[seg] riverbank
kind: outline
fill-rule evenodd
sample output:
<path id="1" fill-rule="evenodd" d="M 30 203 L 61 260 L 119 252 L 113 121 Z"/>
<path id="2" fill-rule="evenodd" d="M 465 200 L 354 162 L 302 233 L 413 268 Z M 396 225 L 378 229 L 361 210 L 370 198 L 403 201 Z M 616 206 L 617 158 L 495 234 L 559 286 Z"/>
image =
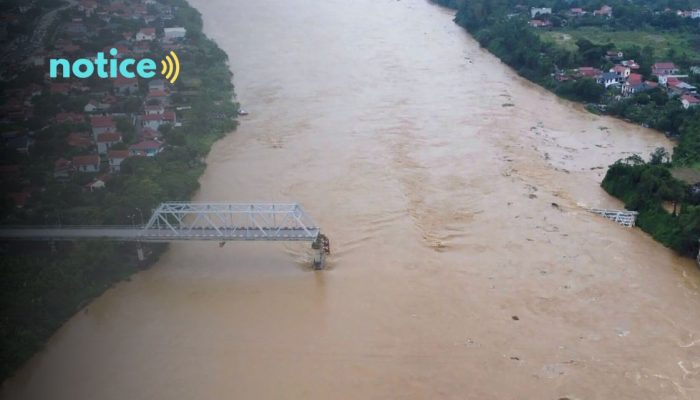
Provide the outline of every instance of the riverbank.
<path id="1" fill-rule="evenodd" d="M 653 153 L 627 157 L 609 168 L 602 187 L 611 194 L 624 201 L 627 208 L 639 212 L 638 226 L 657 240 L 682 255 L 696 258 L 700 236 L 700 198 L 694 185 L 700 183 L 700 179 L 680 180 L 674 177 L 673 170 L 680 168 L 698 169 L 700 162 L 700 149 L 696 144 L 700 138 L 700 113 L 693 108 L 685 109 L 678 97 L 667 94 L 658 83 L 648 83 L 649 87 L 656 85 L 654 89 L 640 89 L 639 93 L 622 97 L 619 89 L 609 88 L 592 79 L 580 76 L 572 67 L 581 63 L 614 65 L 608 55 L 613 49 L 633 60 L 624 62 L 621 55 L 618 62 L 636 64 L 637 72 L 645 71 L 650 79 L 651 64 L 655 61 L 653 48 L 626 47 L 624 53 L 614 45 L 614 32 L 609 32 L 613 42 L 603 45 L 580 39 L 571 50 L 543 41 L 535 28 L 528 26 L 529 8 L 504 5 L 488 7 L 479 1 L 460 4 L 450 0 L 441 0 L 436 3 L 456 9 L 455 22 L 469 32 L 481 45 L 527 79 L 564 98 L 590 105 L 587 109 L 595 113 L 611 115 L 655 129 L 677 139 L 671 157 L 671 149 L 656 149 Z M 664 202 L 674 204 L 673 213 L 668 213 L 663 206 Z M 597 23 L 604 24 L 607 19 L 598 17 Z M 560 10 L 557 16 L 545 17 L 553 20 L 563 14 Z M 597 66 L 589 69 L 600 72 Z M 685 66 L 690 62 L 686 56 Z"/>
<path id="2" fill-rule="evenodd" d="M 111 148 L 125 154 L 118 169 L 114 171 L 112 155 L 106 154 L 96 171 L 88 173 L 75 172 L 68 177 L 69 169 L 56 178 L 53 161 L 59 156 L 70 166 L 69 156 L 59 153 L 79 154 L 73 149 L 66 150 L 61 138 L 89 128 L 96 115 L 78 113 L 85 103 L 97 104 L 101 102 L 82 94 L 63 97 L 45 93 L 33 101 L 42 106 L 41 116 L 50 127 L 35 134 L 38 150 L 23 158 L 14 156 L 21 178 L 7 185 L 41 185 L 42 190 L 34 190 L 30 200 L 21 208 L 10 205 L 2 210 L 2 222 L 6 224 L 112 224 L 131 225 L 143 223 L 149 212 L 163 201 L 182 201 L 191 198 L 199 188 L 199 179 L 207 166 L 203 161 L 216 141 L 235 129 L 238 106 L 233 100 L 235 96 L 226 54 L 202 32 L 201 15 L 184 0 L 167 0 L 157 4 L 149 16 L 156 21 L 167 20 L 167 26 L 179 26 L 187 32 L 186 38 L 165 44 L 176 51 L 182 63 L 182 75 L 176 84 L 152 91 L 147 81 L 141 82 L 128 97 L 118 91 L 111 94 L 120 102 L 112 105 L 121 142 Z M 32 356 L 41 351 L 49 338 L 71 317 L 110 288 L 156 262 L 166 249 L 163 245 L 146 246 L 147 261 L 137 260 L 135 244 L 117 244 L 106 242 L 87 242 L 71 244 L 57 244 L 53 252 L 47 244 L 8 244 L 3 249 L 0 266 L 3 289 L 0 301 L 3 317 L 0 322 L 0 346 L 3 350 L 0 365 L 0 380 L 4 381 Z M 139 138 L 148 129 L 133 125 L 134 117 L 150 107 L 150 112 L 171 112 L 180 123 L 163 125 L 149 131 L 150 138 Z M 159 146 L 155 157 L 129 157 L 128 145 L 143 143 Z M 128 37 L 132 25 L 115 16 L 112 35 Z M 75 122 L 56 122 L 54 116 L 71 110 Z M 63 21 L 83 13 L 75 6 L 64 10 Z M 99 180 L 102 184 L 86 189 L 86 185 Z M 43 81 L 28 81 L 39 88 Z M 85 153 L 95 153 L 94 149 L 84 148 Z M 133 41 L 121 46 L 135 46 Z M 165 103 L 155 102 L 165 97 Z"/>

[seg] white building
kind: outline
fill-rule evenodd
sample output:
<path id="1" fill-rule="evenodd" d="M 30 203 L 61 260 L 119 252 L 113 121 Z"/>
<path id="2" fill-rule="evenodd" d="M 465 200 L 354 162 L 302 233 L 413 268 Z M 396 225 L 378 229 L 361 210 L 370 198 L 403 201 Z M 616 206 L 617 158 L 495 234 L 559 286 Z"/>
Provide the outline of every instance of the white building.
<path id="1" fill-rule="evenodd" d="M 164 36 L 166 40 L 172 40 L 181 39 L 185 38 L 186 34 L 186 29 L 183 27 L 171 27 L 167 28 L 164 28 Z"/>
<path id="2" fill-rule="evenodd" d="M 552 13 L 552 9 L 550 8 L 538 8 L 535 7 L 531 8 L 531 18 L 535 19 L 534 18 L 539 14 L 540 15 L 550 14 Z"/>

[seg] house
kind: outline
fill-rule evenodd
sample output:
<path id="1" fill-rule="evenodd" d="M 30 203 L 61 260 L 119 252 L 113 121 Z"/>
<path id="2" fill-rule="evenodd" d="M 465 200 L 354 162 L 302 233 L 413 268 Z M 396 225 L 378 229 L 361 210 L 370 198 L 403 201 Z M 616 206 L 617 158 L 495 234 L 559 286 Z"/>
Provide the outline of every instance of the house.
<path id="1" fill-rule="evenodd" d="M 109 167 L 111 172 L 120 172 L 122 162 L 130 156 L 129 150 L 109 150 L 107 154 L 108 164 L 109 162 Z"/>
<path id="2" fill-rule="evenodd" d="M 636 60 L 624 60 L 620 62 L 620 64 L 631 69 L 632 70 L 639 70 L 640 68 L 640 66 L 634 61 Z"/>
<path id="3" fill-rule="evenodd" d="M 162 136 L 160 132 L 151 128 L 147 127 L 146 127 L 142 129 L 141 134 L 141 138 L 144 140 L 160 140 L 161 136 Z"/>
<path id="4" fill-rule="evenodd" d="M 97 101 L 93 100 L 90 100 L 84 107 L 84 112 L 89 113 L 90 113 L 94 112 L 98 110 L 97 103 L 98 105 Z"/>
<path id="5" fill-rule="evenodd" d="M 102 133 L 111 132 L 116 131 L 116 124 L 112 117 L 113 116 L 92 116 L 91 119 L 91 127 L 94 139 L 96 140 L 98 135 Z"/>
<path id="6" fill-rule="evenodd" d="M 61 158 L 55 162 L 54 167 L 54 172 L 53 174 L 54 178 L 61 179 L 69 178 L 73 167 L 71 161 Z"/>
<path id="7" fill-rule="evenodd" d="M 146 114 L 141 116 L 142 122 L 142 126 L 150 128 L 156 130 L 161 126 L 166 124 L 170 124 L 174 126 L 176 123 L 176 116 L 174 112 L 170 111 L 168 112 L 164 112 L 160 114 Z"/>
<path id="8" fill-rule="evenodd" d="M 146 115 L 155 115 L 162 114 L 165 112 L 165 108 L 161 105 L 159 104 L 157 105 L 145 105 L 144 110 Z"/>
<path id="9" fill-rule="evenodd" d="M 88 137 L 79 133 L 74 132 L 70 133 L 66 139 L 66 143 L 71 147 L 80 148 L 89 148 L 92 144 L 92 140 Z"/>
<path id="10" fill-rule="evenodd" d="M 697 92 L 697 88 L 694 86 L 678 79 L 674 78 L 669 78 L 666 83 L 669 94 L 679 96 L 685 94 L 694 94 Z"/>
<path id="11" fill-rule="evenodd" d="M 106 182 L 108 179 L 109 175 L 105 175 L 98 178 L 93 179 L 92 181 L 85 185 L 85 189 L 86 189 L 92 192 L 96 190 L 103 189 L 106 187 Z"/>
<path id="12" fill-rule="evenodd" d="M 569 16 L 570 15 L 573 17 L 579 17 L 583 16 L 587 14 L 587 12 L 581 8 L 571 8 L 569 12 Z"/>
<path id="13" fill-rule="evenodd" d="M 115 79 L 113 81 L 113 86 L 115 93 L 122 95 L 128 95 L 136 93 L 139 89 L 138 80 L 137 78 L 127 78 L 120 75 Z"/>
<path id="14" fill-rule="evenodd" d="M 73 157 L 72 162 L 75 171 L 84 172 L 98 172 L 100 168 L 100 158 L 96 153 L 95 155 L 89 155 L 77 156 Z"/>
<path id="15" fill-rule="evenodd" d="M 168 105 L 168 99 L 169 95 L 165 91 L 159 90 L 150 90 L 147 95 L 146 99 L 146 103 L 151 105 L 155 104 L 159 104 Z"/>
<path id="16" fill-rule="evenodd" d="M 594 16 L 602 16 L 610 18 L 613 16 L 613 11 L 612 7 L 605 5 L 598 10 L 595 10 L 593 13 Z"/>
<path id="17" fill-rule="evenodd" d="M 146 140 L 139 143 L 129 146 L 129 154 L 133 156 L 154 156 L 163 151 L 164 147 L 163 143 L 153 140 Z"/>
<path id="18" fill-rule="evenodd" d="M 149 27 L 145 28 L 143 28 L 139 30 L 140 31 L 136 33 L 135 39 L 136 37 L 136 41 L 152 41 L 156 39 L 156 32 L 155 28 Z"/>
<path id="19" fill-rule="evenodd" d="M 184 39 L 186 35 L 186 29 L 183 27 L 170 27 L 168 28 L 164 28 L 164 36 L 165 40 L 170 41 L 172 41 L 180 39 Z"/>
<path id="20" fill-rule="evenodd" d="M 528 23 L 531 27 L 540 28 L 549 27 L 553 24 L 549 21 L 545 21 L 537 19 L 533 19 L 528 22 Z"/>
<path id="21" fill-rule="evenodd" d="M 577 71 L 576 71 L 578 76 L 582 77 L 591 78 L 596 78 L 602 74 L 602 71 L 596 68 L 590 67 L 579 67 Z"/>
<path id="22" fill-rule="evenodd" d="M 615 50 L 611 50 L 606 52 L 606 54 L 605 58 L 609 60 L 620 60 L 624 57 L 624 53 L 620 51 Z"/>
<path id="23" fill-rule="evenodd" d="M 631 73 L 631 69 L 628 67 L 621 65 L 617 64 L 619 65 L 616 65 L 608 71 L 616 74 L 620 77 L 624 79 L 625 79 L 629 77 Z"/>
<path id="24" fill-rule="evenodd" d="M 148 82 L 148 88 L 149 92 L 152 91 L 160 91 L 165 92 L 166 89 L 164 81 L 160 79 L 153 79 Z"/>
<path id="25" fill-rule="evenodd" d="M 102 103 L 96 100 L 90 100 L 84 107 L 84 112 L 89 113 L 99 112 L 104 111 L 110 108 L 109 104 Z"/>
<path id="26" fill-rule="evenodd" d="M 679 71 L 675 64 L 671 62 L 661 62 L 653 64 L 652 69 L 652 75 L 659 76 L 670 75 L 678 73 Z"/>
<path id="27" fill-rule="evenodd" d="M 537 16 L 541 16 L 552 13 L 552 9 L 550 8 L 540 8 L 534 7 L 530 10 L 532 20 L 533 18 L 534 20 Z"/>
<path id="28" fill-rule="evenodd" d="M 619 85 L 622 80 L 622 78 L 615 73 L 611 72 L 606 72 L 608 73 L 603 73 L 597 80 L 598 83 L 605 86 L 605 88 L 607 88 L 611 86 Z"/>
<path id="29" fill-rule="evenodd" d="M 697 98 L 693 96 L 686 94 L 681 97 L 681 104 L 682 102 L 684 109 L 688 109 L 692 107 L 696 107 L 699 103 L 700 105 L 700 99 Z"/>
<path id="30" fill-rule="evenodd" d="M 116 144 L 121 142 L 122 137 L 119 133 L 113 132 L 106 132 L 98 135 L 96 140 L 97 144 L 98 154 L 102 155 L 107 153 L 110 148 Z"/>
<path id="31" fill-rule="evenodd" d="M 622 87 L 622 94 L 627 96 L 631 95 L 635 93 L 634 88 L 642 84 L 642 74 L 631 73 Z"/>

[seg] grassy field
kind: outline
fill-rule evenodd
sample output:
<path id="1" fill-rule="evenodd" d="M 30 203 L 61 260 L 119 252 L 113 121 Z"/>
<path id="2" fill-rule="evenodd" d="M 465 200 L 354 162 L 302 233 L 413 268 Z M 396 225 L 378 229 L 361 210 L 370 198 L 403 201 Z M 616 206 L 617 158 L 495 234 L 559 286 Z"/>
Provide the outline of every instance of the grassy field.
<path id="1" fill-rule="evenodd" d="M 610 31 L 595 27 L 586 27 L 575 29 L 563 29 L 551 31 L 539 30 L 542 40 L 555 43 L 570 50 L 577 50 L 576 41 L 582 37 L 598 44 L 614 43 L 618 49 L 635 45 L 642 47 L 650 45 L 658 57 L 664 57 L 672 47 L 678 55 L 685 52 L 692 57 L 700 48 L 700 39 L 697 35 L 636 31 Z"/>

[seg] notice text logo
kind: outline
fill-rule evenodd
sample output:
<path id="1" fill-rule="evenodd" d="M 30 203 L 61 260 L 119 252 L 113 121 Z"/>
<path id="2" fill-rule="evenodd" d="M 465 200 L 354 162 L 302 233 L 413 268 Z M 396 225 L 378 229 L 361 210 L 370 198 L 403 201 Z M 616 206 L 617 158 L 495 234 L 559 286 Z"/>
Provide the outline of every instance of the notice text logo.
<path id="1" fill-rule="evenodd" d="M 157 72 L 157 64 L 155 60 L 148 58 L 137 60 L 133 58 L 127 58 L 119 59 L 117 49 L 113 48 L 108 52 L 111 58 L 107 58 L 103 52 L 97 52 L 95 59 L 85 58 L 76 59 L 72 63 L 64 58 L 50 59 L 49 66 L 49 75 L 52 79 L 73 77 L 83 79 L 95 76 L 104 79 L 122 77 L 131 79 L 138 77 L 146 79 L 153 78 Z M 172 51 L 160 62 L 161 66 L 160 73 L 173 84 L 178 79 L 180 72 L 180 63 L 176 54 Z"/>

